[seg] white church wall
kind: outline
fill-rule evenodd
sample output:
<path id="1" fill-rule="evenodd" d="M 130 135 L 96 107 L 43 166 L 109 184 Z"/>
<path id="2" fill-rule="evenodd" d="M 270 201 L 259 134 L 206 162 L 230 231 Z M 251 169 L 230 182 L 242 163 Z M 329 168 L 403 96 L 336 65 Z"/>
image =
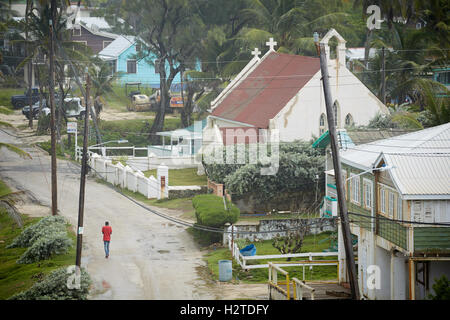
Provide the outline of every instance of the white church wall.
<path id="1" fill-rule="evenodd" d="M 274 118 L 275 127 L 280 130 L 280 139 L 283 141 L 292 141 L 297 139 L 308 140 L 314 136 L 318 137 L 321 135 L 319 125 L 320 117 L 323 112 L 326 116 L 325 100 L 321 80 L 321 72 L 319 71 L 287 104 Z M 364 84 L 345 67 L 341 65 L 337 65 L 336 60 L 331 60 L 328 67 L 329 70 L 331 93 L 333 101 L 337 100 L 339 104 L 338 115 L 338 128 L 345 128 L 345 115 L 350 114 L 353 120 L 356 125 L 367 125 L 372 118 L 379 112 L 384 113 L 388 113 L 388 109 L 370 91 Z"/>

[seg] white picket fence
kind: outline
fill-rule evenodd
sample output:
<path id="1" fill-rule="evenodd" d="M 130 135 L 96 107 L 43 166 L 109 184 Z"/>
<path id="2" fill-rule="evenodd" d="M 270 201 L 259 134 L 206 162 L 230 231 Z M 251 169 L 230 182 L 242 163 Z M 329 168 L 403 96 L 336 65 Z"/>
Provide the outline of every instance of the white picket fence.
<path id="1" fill-rule="evenodd" d="M 162 164 L 157 169 L 157 179 L 153 176 L 146 178 L 142 172 L 138 170 L 134 170 L 130 167 L 128 165 L 124 166 L 119 162 L 113 165 L 112 161 L 95 153 L 90 153 L 89 160 L 89 165 L 93 168 L 96 175 L 108 182 L 116 186 L 130 190 L 130 191 L 140 193 L 149 199 L 154 198 L 160 199 L 168 197 L 169 188 L 168 185 L 168 167 Z M 164 187 L 161 186 L 162 177 L 164 177 Z"/>

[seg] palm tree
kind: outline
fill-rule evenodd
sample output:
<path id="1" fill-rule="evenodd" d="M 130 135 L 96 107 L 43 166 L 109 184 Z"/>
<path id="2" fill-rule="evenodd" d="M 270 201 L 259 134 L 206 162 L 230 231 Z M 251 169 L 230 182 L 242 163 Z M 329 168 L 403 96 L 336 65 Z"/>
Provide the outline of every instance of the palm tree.
<path id="1" fill-rule="evenodd" d="M 117 73 L 112 75 L 112 70 L 110 64 L 107 62 L 105 62 L 98 58 L 93 58 L 92 61 L 91 67 L 89 68 L 89 72 L 91 79 L 94 98 L 94 106 L 96 115 L 98 121 L 100 117 L 100 113 L 105 102 L 103 95 L 109 93 L 113 91 L 113 82 L 117 77 Z"/>

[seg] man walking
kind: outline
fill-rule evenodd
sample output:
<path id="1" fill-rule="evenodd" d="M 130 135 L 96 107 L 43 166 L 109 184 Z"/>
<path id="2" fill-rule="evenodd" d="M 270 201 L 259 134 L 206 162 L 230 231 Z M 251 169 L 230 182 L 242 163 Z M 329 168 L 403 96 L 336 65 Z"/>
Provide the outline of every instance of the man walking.
<path id="1" fill-rule="evenodd" d="M 111 226 L 109 226 L 109 222 L 107 220 L 102 228 L 103 237 L 105 254 L 105 258 L 108 258 L 109 256 L 109 247 L 112 230 Z"/>

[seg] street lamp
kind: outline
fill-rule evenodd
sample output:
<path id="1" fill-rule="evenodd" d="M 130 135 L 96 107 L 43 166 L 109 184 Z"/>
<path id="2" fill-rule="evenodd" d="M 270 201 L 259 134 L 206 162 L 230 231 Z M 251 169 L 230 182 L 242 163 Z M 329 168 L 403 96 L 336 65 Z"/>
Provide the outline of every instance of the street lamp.
<path id="1" fill-rule="evenodd" d="M 354 175 L 346 179 L 346 181 L 350 180 L 351 179 L 366 173 L 373 171 L 381 171 L 381 172 L 393 169 L 396 166 L 386 166 L 384 163 L 381 167 L 377 168 L 373 168 L 362 172 L 356 175 Z"/>
<path id="2" fill-rule="evenodd" d="M 112 143 L 119 143 L 119 144 L 123 143 L 127 143 L 129 141 L 125 139 L 120 139 L 118 140 L 113 140 L 105 142 L 91 146 L 88 147 L 88 150 L 95 148 L 98 149 L 98 146 L 107 144 Z M 105 149 L 103 147 L 101 148 L 102 154 L 104 157 L 105 155 Z"/>

